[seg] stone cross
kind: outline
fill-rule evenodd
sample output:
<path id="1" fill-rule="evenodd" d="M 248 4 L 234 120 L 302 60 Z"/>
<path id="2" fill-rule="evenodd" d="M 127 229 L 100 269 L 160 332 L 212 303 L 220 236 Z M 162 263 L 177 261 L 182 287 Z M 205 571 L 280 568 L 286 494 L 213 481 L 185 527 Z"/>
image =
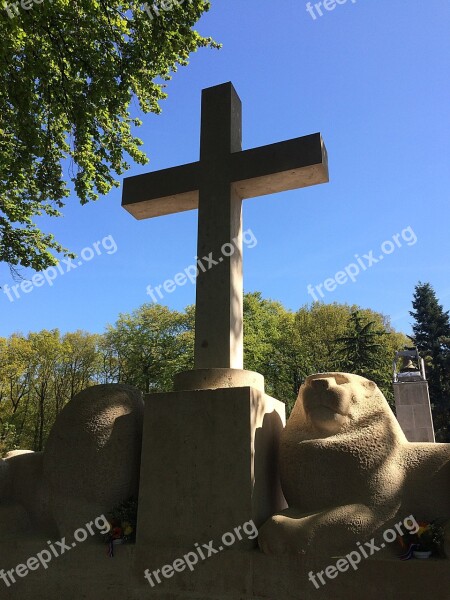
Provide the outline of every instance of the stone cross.
<path id="1" fill-rule="evenodd" d="M 249 198 L 328 182 L 327 154 L 320 133 L 314 134 L 249 150 L 242 151 L 242 115 L 241 102 L 232 84 L 228 83 L 202 90 L 200 161 L 124 179 L 122 206 L 137 219 L 144 219 L 198 208 L 198 238 L 197 253 L 204 267 L 197 270 L 196 287 L 195 369 L 225 368 L 230 369 L 243 369 L 243 291 L 242 268 L 242 200 Z"/>

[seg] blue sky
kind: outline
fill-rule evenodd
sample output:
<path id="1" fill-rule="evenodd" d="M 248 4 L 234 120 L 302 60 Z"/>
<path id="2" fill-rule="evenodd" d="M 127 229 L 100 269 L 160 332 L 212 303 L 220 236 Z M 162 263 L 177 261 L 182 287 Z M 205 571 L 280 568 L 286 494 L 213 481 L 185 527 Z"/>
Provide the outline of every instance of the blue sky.
<path id="1" fill-rule="evenodd" d="M 321 131 L 329 153 L 330 184 L 244 201 L 244 228 L 252 230 L 259 243 L 244 253 L 244 290 L 258 291 L 294 310 L 313 300 L 306 287 L 320 285 L 359 258 L 367 268 L 331 292 L 322 287 L 323 301 L 355 303 L 388 314 L 397 329 L 409 332 L 412 293 L 418 280 L 431 282 L 444 308 L 450 309 L 450 165 L 449 104 L 450 42 L 450 4 L 441 0 L 428 3 L 393 0 L 351 0 L 312 19 L 303 0 L 230 0 L 213 3 L 212 9 L 198 24 L 199 31 L 223 43 L 223 50 L 204 49 L 192 56 L 190 65 L 173 75 L 161 116 L 147 115 L 139 132 L 151 161 L 148 166 L 133 166 L 127 176 L 198 160 L 201 89 L 232 80 L 243 103 L 243 146 L 249 148 Z M 100 252 L 77 268 L 56 276 L 52 286 L 45 282 L 11 302 L 0 292 L 0 335 L 56 328 L 66 332 L 78 329 L 100 332 L 122 312 L 129 312 L 150 300 L 145 286 L 161 284 L 192 263 L 196 252 L 196 210 L 139 222 L 121 208 L 120 188 L 93 204 L 81 207 L 72 196 L 61 220 L 42 220 L 42 227 L 55 233 L 57 239 L 77 253 L 107 238 L 116 245 L 96 245 Z M 164 296 L 164 304 L 179 310 L 195 301 L 195 287 L 189 283 Z M 0 265 L 0 285 L 14 285 L 6 265 Z M 368 267 L 368 256 L 372 250 L 378 262 Z"/>

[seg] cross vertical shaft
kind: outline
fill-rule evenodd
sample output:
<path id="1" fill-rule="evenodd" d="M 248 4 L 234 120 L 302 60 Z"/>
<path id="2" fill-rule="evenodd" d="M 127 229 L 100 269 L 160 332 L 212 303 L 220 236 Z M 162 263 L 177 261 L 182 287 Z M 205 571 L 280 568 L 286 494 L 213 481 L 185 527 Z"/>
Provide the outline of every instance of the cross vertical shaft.
<path id="1" fill-rule="evenodd" d="M 201 168 L 199 190 L 198 240 L 197 252 L 199 259 L 208 255 L 219 263 L 204 271 L 200 267 L 196 284 L 195 369 L 214 368 L 243 368 L 243 286 L 242 263 L 242 200 L 233 187 L 231 155 L 242 150 L 242 113 L 241 102 L 232 85 L 225 84 L 204 90 L 202 96 L 201 142 L 200 156 Z"/>
<path id="2" fill-rule="evenodd" d="M 256 383 L 255 373 L 243 372 L 243 285 L 242 262 L 242 200 L 320 184 L 328 181 L 327 153 L 320 132 L 248 150 L 242 150 L 242 119 L 241 102 L 231 82 L 203 90 L 202 96 L 201 144 L 199 161 L 125 179 L 122 204 L 136 219 L 145 219 L 189 210 L 198 209 L 198 271 L 196 285 L 195 370 L 177 376 L 178 389 L 211 389 L 225 385 L 263 387 L 262 382 Z M 148 286 L 148 293 L 152 296 L 152 288 Z"/>

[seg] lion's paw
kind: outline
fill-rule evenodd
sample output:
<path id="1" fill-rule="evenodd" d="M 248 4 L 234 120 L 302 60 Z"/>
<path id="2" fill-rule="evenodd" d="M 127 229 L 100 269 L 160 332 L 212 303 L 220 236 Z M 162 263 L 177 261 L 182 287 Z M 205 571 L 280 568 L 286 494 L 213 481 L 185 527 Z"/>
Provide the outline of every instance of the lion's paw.
<path id="1" fill-rule="evenodd" d="M 280 514 L 272 517 L 260 528 L 258 541 L 260 549 L 266 554 L 273 554 L 277 555 L 286 554 L 306 554 L 307 542 L 306 532 L 297 520 Z"/>

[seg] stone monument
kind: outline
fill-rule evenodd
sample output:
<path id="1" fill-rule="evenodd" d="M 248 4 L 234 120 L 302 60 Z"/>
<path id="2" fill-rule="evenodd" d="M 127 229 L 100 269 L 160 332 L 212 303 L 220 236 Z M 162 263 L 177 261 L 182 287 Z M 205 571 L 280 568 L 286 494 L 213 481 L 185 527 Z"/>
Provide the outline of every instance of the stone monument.
<path id="1" fill-rule="evenodd" d="M 137 496 L 139 483 L 139 469 L 143 420 L 143 404 L 141 392 L 130 386 L 119 384 L 104 384 L 90 387 L 75 395 L 59 414 L 52 428 L 44 452 L 18 451 L 10 452 L 4 461 L 0 459 L 0 528 L 4 527 L 2 537 L 10 540 L 31 530 L 35 536 L 43 535 L 54 536 L 70 535 L 83 524 L 132 496 Z"/>
<path id="2" fill-rule="evenodd" d="M 148 565 L 146 546 L 155 545 L 169 557 L 191 547 L 198 541 L 219 536 L 231 527 L 252 519 L 258 525 L 284 504 L 273 457 L 285 419 L 284 404 L 264 394 L 264 381 L 261 375 L 243 370 L 242 203 L 242 199 L 328 182 L 327 152 L 319 133 L 242 152 L 242 112 L 240 99 L 230 82 L 203 91 L 202 103 L 200 160 L 195 163 L 125 179 L 122 205 L 138 219 L 198 208 L 198 257 L 209 257 L 217 263 L 211 269 L 197 273 L 194 370 L 177 375 L 174 393 L 148 395 L 146 401 L 140 495 L 137 558 L 141 569 Z M 170 497 L 187 500 L 176 509 L 166 499 Z M 236 248 L 230 257 L 223 251 L 233 239 Z"/>
<path id="3" fill-rule="evenodd" d="M 242 199 L 250 198 L 328 182 L 327 153 L 320 134 L 318 133 L 254 149 L 242 151 L 242 111 L 241 102 L 232 84 L 228 83 L 203 90 L 201 126 L 200 161 L 125 179 L 122 206 L 139 220 L 198 208 L 198 234 L 197 253 L 199 257 L 210 257 L 220 263 L 205 271 L 199 270 L 196 283 L 195 372 L 180 377 L 177 386 L 184 389 L 195 387 L 207 388 L 209 379 L 219 388 L 222 376 L 228 383 L 225 387 L 244 384 L 247 375 L 241 372 L 243 364 L 243 316 L 242 249 Z M 235 251 L 228 257 L 223 250 L 234 240 Z M 217 373 L 215 369 L 232 369 L 227 373 Z M 253 374 L 246 382 L 253 386 Z"/>
<path id="4" fill-rule="evenodd" d="M 449 600 L 450 574 L 447 561 L 400 562 L 392 551 L 373 560 L 365 553 L 349 572 L 338 573 L 339 552 L 353 551 L 348 545 L 373 543 L 365 538 L 405 511 L 424 511 L 418 518 L 448 517 L 449 444 L 409 445 L 375 385 L 357 376 L 335 373 L 312 376 L 305 383 L 285 431 L 284 405 L 265 394 L 263 376 L 243 370 L 242 199 L 328 182 L 326 151 L 319 133 L 251 150 L 241 150 L 241 103 L 230 83 L 203 90 L 200 161 L 124 180 L 123 206 L 139 219 L 198 208 L 198 255 L 212 260 L 212 268 L 198 272 L 194 370 L 177 375 L 173 392 L 146 395 L 143 411 L 139 391 L 102 385 L 98 391 L 82 393 L 78 403 L 68 403 L 50 436 L 48 454 L 27 454 L 0 461 L 0 510 L 4 509 L 3 530 L 11 514 L 19 521 L 37 509 L 50 516 L 64 542 L 64 553 L 39 571 L 31 568 L 33 557 L 53 549 L 51 534 L 0 540 L 0 578 L 7 582 L 11 572 L 18 581 L 1 589 L 4 600 L 109 600 L 113 598 L 169 600 L 376 600 L 381 596 L 391 600 Z M 70 545 L 69 528 L 83 526 L 83 522 L 135 490 L 140 466 L 139 501 L 136 545 L 120 546 L 112 559 L 99 542 Z M 224 252 L 232 240 L 236 251 Z"/>
<path id="5" fill-rule="evenodd" d="M 450 521 L 450 444 L 421 444 L 408 442 L 385 398 L 373 382 L 357 375 L 342 373 L 326 373 L 309 376 L 300 390 L 298 398 L 281 438 L 280 461 L 282 486 L 289 508 L 273 517 L 260 529 L 259 542 L 261 549 L 270 554 L 299 553 L 344 554 L 364 540 L 368 540 L 383 528 L 387 529 L 392 520 L 402 522 L 411 515 L 416 519 L 431 521 L 439 517 Z M 447 551 L 450 557 L 450 544 Z"/>
<path id="6" fill-rule="evenodd" d="M 406 348 L 396 353 L 394 361 L 394 377 L 393 386 L 397 417 L 407 439 L 411 442 L 435 442 L 435 438 L 428 384 L 426 379 L 424 362 L 416 348 Z M 406 365 L 397 373 L 397 366 L 399 359 L 408 361 Z"/>

